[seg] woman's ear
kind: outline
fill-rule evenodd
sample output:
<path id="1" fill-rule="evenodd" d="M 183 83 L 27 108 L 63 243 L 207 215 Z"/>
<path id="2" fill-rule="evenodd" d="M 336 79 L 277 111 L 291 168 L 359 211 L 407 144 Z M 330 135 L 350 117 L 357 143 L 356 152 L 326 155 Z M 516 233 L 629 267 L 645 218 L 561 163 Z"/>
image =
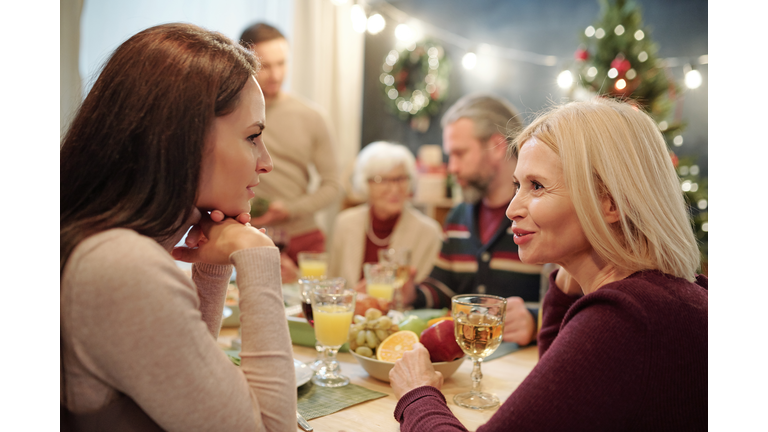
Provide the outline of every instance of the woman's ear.
<path id="1" fill-rule="evenodd" d="M 606 223 L 611 224 L 616 222 L 620 220 L 620 215 L 616 205 L 612 197 L 608 193 L 602 197 L 601 207 L 604 219 Z"/>

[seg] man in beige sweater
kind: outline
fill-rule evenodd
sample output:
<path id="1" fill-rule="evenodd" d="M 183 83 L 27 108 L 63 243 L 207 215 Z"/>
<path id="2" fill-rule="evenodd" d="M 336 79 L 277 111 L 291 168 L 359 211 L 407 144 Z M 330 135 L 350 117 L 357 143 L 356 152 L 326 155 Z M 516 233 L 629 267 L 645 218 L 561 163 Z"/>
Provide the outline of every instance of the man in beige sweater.
<path id="1" fill-rule="evenodd" d="M 264 139 L 269 147 L 274 167 L 270 176 L 264 176 L 260 186 L 254 190 L 257 197 L 253 200 L 265 199 L 269 201 L 269 206 L 265 213 L 251 220 L 251 224 L 258 227 L 271 226 L 285 230 L 291 240 L 285 252 L 296 264 L 298 251 L 325 251 L 325 236 L 315 222 L 314 214 L 333 203 L 340 196 L 341 186 L 337 165 L 334 142 L 328 122 L 316 105 L 281 90 L 285 78 L 288 53 L 288 42 L 279 30 L 265 23 L 256 23 L 245 30 L 241 36 L 240 44 L 254 51 L 263 65 L 257 77 L 266 101 L 266 115 L 270 126 L 264 130 Z M 310 165 L 314 165 L 320 178 L 320 184 L 315 192 L 309 193 Z"/>

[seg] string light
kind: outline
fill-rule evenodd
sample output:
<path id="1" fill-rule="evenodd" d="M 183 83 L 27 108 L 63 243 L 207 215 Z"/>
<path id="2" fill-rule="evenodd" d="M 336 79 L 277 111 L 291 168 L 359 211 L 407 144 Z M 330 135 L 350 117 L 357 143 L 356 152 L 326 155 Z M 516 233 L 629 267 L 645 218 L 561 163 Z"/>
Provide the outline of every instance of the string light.
<path id="1" fill-rule="evenodd" d="M 362 6 L 358 4 L 354 4 L 350 9 L 350 15 L 354 31 L 358 33 L 363 33 L 366 31 L 367 23 L 367 18 L 364 10 Z"/>
<path id="2" fill-rule="evenodd" d="M 375 35 L 382 31 L 386 27 L 386 22 L 382 15 L 377 13 L 369 17 L 367 21 L 367 29 L 369 33 Z"/>
<path id="3" fill-rule="evenodd" d="M 465 69 L 470 70 L 474 69 L 477 63 L 477 57 L 475 53 L 471 52 L 467 52 L 463 57 L 462 60 L 462 64 Z"/>
<path id="4" fill-rule="evenodd" d="M 461 63 L 466 70 L 475 69 L 482 58 L 484 70 L 492 66 L 486 63 L 492 59 L 488 57 L 502 57 L 515 61 L 521 61 L 544 66 L 555 66 L 561 61 L 557 57 L 484 44 L 475 44 L 463 37 L 421 21 L 415 19 L 391 5 L 386 0 L 375 4 L 374 9 L 383 12 L 399 23 L 394 31 L 399 49 L 414 49 L 417 41 L 423 39 L 422 27 L 432 35 L 465 50 Z M 367 30 L 371 34 L 378 34 L 387 26 L 387 22 L 379 12 L 367 17 L 364 7 L 359 3 L 351 5 L 350 14 L 354 30 L 362 34 Z M 698 88 L 702 82 L 701 74 L 689 65 L 690 69 L 685 71 L 685 84 L 689 89 Z M 557 78 L 557 83 L 562 89 L 573 86 L 574 78 L 572 71 L 562 71 Z M 637 76 L 636 69 L 630 68 L 625 73 L 624 79 L 618 79 L 613 85 L 620 91 L 628 86 L 627 80 L 634 80 Z M 603 28 L 596 28 L 591 25 L 585 28 L 585 36 L 601 39 L 607 35 Z M 598 75 L 598 69 L 593 66 L 587 70 L 585 79 L 591 83 Z M 664 62 L 667 67 L 681 65 L 681 58 L 668 58 L 658 60 Z M 397 53 L 393 60 L 385 62 L 382 68 L 385 73 L 389 73 L 397 59 Z M 405 112 L 415 108 L 413 102 L 402 100 L 402 107 Z M 632 34 L 637 41 L 644 40 L 645 33 L 638 29 Z M 648 53 L 642 50 L 636 58 L 642 63 L 649 59 Z M 617 79 L 619 75 L 617 68 L 612 68 L 607 72 L 610 79 Z M 613 30 L 616 35 L 623 35 L 626 31 L 623 25 L 617 25 Z M 697 57 L 698 64 L 708 64 L 708 54 Z M 386 92 L 389 97 L 395 99 L 398 95 L 397 90 L 393 88 Z M 346 4 L 347 0 L 331 0 L 334 5 Z M 663 122 L 659 124 L 660 130 L 666 130 L 662 126 Z"/>
<path id="5" fill-rule="evenodd" d="M 595 32 L 595 36 L 597 39 L 601 39 L 605 36 L 605 32 L 602 28 L 598 28 Z"/>
<path id="6" fill-rule="evenodd" d="M 559 74 L 557 78 L 557 82 L 558 86 L 564 89 L 567 89 L 571 87 L 573 83 L 573 77 L 572 73 L 568 70 L 564 70 Z"/>
<path id="7" fill-rule="evenodd" d="M 678 147 L 682 146 L 683 142 L 683 137 L 680 135 L 678 135 L 673 138 L 673 144 Z"/>
<path id="8" fill-rule="evenodd" d="M 698 175 L 700 171 L 700 168 L 697 166 L 699 165 L 692 165 L 690 168 L 690 174 L 693 175 Z"/>
<path id="9" fill-rule="evenodd" d="M 701 86 L 702 82 L 702 78 L 701 74 L 698 70 L 694 69 L 692 65 L 686 64 L 684 68 L 685 73 L 684 77 L 684 81 L 687 88 L 691 89 L 695 89 Z"/>
<path id="10" fill-rule="evenodd" d="M 702 199 L 697 202 L 697 205 L 700 210 L 704 210 L 707 208 L 708 204 L 707 200 L 706 199 Z"/>
<path id="11" fill-rule="evenodd" d="M 405 24 L 399 24 L 395 29 L 395 34 L 396 38 L 402 41 L 412 41 L 414 32 L 409 25 Z"/>
<path id="12" fill-rule="evenodd" d="M 704 232 L 708 232 L 708 222 L 703 222 L 701 226 L 701 230 Z"/>
<path id="13" fill-rule="evenodd" d="M 659 128 L 662 132 L 663 131 L 667 130 L 668 126 L 668 125 L 667 121 L 661 121 L 659 124 Z"/>

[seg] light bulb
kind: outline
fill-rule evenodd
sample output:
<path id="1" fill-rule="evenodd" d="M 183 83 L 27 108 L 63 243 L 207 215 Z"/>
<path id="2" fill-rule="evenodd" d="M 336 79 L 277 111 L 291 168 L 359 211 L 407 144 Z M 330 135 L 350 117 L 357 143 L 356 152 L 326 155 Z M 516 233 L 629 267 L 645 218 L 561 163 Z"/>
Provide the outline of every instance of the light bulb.
<path id="1" fill-rule="evenodd" d="M 619 36 L 623 34 L 625 31 L 624 26 L 620 24 L 616 26 L 614 30 L 615 34 Z"/>
<path id="2" fill-rule="evenodd" d="M 362 6 L 358 4 L 356 4 L 351 7 L 350 11 L 350 15 L 354 30 L 359 33 L 364 33 L 366 29 L 367 23 L 367 18 L 364 10 Z"/>
<path id="3" fill-rule="evenodd" d="M 557 82 L 558 86 L 564 89 L 570 88 L 573 83 L 573 77 L 572 73 L 568 70 L 564 70 L 559 74 L 557 78 Z"/>
<path id="4" fill-rule="evenodd" d="M 378 14 L 375 14 L 368 18 L 367 23 L 367 29 L 370 34 L 377 34 L 382 31 L 386 27 L 386 23 L 382 15 Z"/>
<path id="5" fill-rule="evenodd" d="M 692 69 L 685 74 L 685 85 L 690 89 L 695 89 L 701 86 L 702 82 L 702 77 L 699 71 Z"/>
<path id="6" fill-rule="evenodd" d="M 467 52 L 463 57 L 462 60 L 462 64 L 465 69 L 470 70 L 474 68 L 476 66 L 477 62 L 477 57 L 475 53 L 471 52 Z"/>
<path id="7" fill-rule="evenodd" d="M 592 26 L 588 26 L 585 31 L 585 35 L 588 37 L 591 37 L 595 35 L 595 28 Z"/>
<path id="8" fill-rule="evenodd" d="M 613 79 L 617 77 L 618 76 L 618 72 L 616 68 L 610 68 L 607 74 L 609 78 Z"/>
<path id="9" fill-rule="evenodd" d="M 406 24 L 399 24 L 395 29 L 395 34 L 396 38 L 402 41 L 409 41 L 413 39 L 413 32 L 411 28 Z"/>
<path id="10" fill-rule="evenodd" d="M 615 84 L 615 88 L 619 90 L 623 90 L 626 86 L 626 81 L 623 79 L 618 79 Z"/>
<path id="11" fill-rule="evenodd" d="M 644 32 L 641 30 L 637 30 L 634 34 L 635 39 L 639 41 L 643 39 L 644 37 Z"/>

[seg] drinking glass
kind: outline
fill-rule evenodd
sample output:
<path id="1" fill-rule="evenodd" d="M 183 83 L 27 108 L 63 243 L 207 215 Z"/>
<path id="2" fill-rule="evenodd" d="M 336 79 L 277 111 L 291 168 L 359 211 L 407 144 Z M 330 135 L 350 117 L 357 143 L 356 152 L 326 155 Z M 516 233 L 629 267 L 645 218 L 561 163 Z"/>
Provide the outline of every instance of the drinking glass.
<path id="1" fill-rule="evenodd" d="M 324 252 L 310 252 L 302 251 L 297 254 L 299 270 L 300 272 L 299 277 L 301 278 L 318 279 L 326 277 L 328 264 L 328 255 Z"/>
<path id="2" fill-rule="evenodd" d="M 300 296 L 302 301 L 302 311 L 310 326 L 314 327 L 313 313 L 311 303 L 311 293 L 319 279 L 300 278 L 298 281 L 299 285 Z M 316 341 L 315 346 L 317 353 L 316 359 L 312 362 L 307 364 L 311 370 L 316 371 L 323 365 L 324 352 L 324 348 L 320 343 Z"/>
<path id="3" fill-rule="evenodd" d="M 348 339 L 355 308 L 356 291 L 345 287 L 345 280 L 341 278 L 317 280 L 312 283 L 311 299 L 314 321 L 315 338 L 324 346 L 324 363 L 316 372 L 312 379 L 314 384 L 325 387 L 340 387 L 349 384 L 349 378 L 341 375 L 339 362 L 335 360 L 338 350 Z"/>
<path id="4" fill-rule="evenodd" d="M 402 287 L 407 281 L 410 275 L 411 255 L 411 250 L 406 248 L 395 249 L 391 248 L 389 249 L 380 249 L 378 252 L 379 263 L 391 265 L 396 268 L 396 273 L 394 285 L 394 292 L 393 301 L 395 310 L 403 312 L 404 306 L 402 299 Z"/>
<path id="5" fill-rule="evenodd" d="M 388 301 L 392 301 L 394 293 L 394 288 L 396 269 L 390 265 L 384 264 L 365 263 L 363 267 L 364 276 L 366 281 L 366 293 L 370 296 Z"/>
<path id="6" fill-rule="evenodd" d="M 453 296 L 452 301 L 452 315 L 454 319 L 455 331 L 455 339 L 461 348 L 473 361 L 473 370 L 471 375 L 473 386 L 471 391 L 459 394 L 454 397 L 454 402 L 460 406 L 472 409 L 484 409 L 496 407 L 500 404 L 497 395 L 481 392 L 481 364 L 483 359 L 494 352 L 498 347 L 502 340 L 506 303 L 506 299 L 498 296 L 479 294 Z"/>

